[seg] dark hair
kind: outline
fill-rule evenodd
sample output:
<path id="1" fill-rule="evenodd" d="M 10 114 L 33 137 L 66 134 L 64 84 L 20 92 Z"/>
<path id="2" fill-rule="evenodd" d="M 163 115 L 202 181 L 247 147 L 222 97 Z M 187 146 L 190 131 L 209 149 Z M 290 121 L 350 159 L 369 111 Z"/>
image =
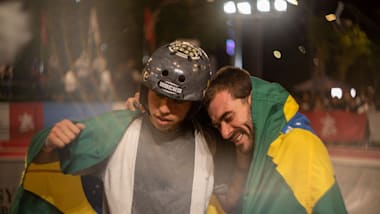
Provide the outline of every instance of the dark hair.
<path id="1" fill-rule="evenodd" d="M 243 69 L 231 66 L 224 66 L 217 71 L 212 77 L 206 92 L 204 99 L 204 106 L 207 108 L 212 100 L 215 96 L 218 91 L 226 90 L 231 93 L 232 97 L 241 99 L 248 97 L 252 89 L 249 72 Z"/>
<path id="2" fill-rule="evenodd" d="M 140 101 L 146 111 L 150 114 L 148 106 L 148 97 L 147 99 L 149 88 L 144 85 L 140 85 Z M 199 110 L 200 110 L 201 106 L 201 101 L 190 101 L 191 103 L 191 107 L 187 114 L 187 115 L 185 118 L 185 120 L 192 120 Z M 169 97 L 168 97 L 170 99 L 174 99 Z M 153 89 L 150 90 L 154 91 Z M 163 96 L 165 96 L 164 94 Z"/>

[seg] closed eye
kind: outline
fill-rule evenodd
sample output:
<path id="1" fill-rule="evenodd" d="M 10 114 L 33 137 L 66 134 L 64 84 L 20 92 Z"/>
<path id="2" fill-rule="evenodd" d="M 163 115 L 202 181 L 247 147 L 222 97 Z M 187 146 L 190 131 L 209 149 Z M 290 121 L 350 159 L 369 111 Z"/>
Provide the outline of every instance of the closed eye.
<path id="1" fill-rule="evenodd" d="M 227 115 L 229 116 L 224 117 L 223 121 L 224 119 L 224 122 L 229 123 L 233 120 L 233 116 L 230 114 Z"/>
<path id="2" fill-rule="evenodd" d="M 212 124 L 212 128 L 213 127 L 218 130 L 220 130 L 220 124 L 219 123 L 217 124 Z"/>
<path id="3" fill-rule="evenodd" d="M 233 116 L 232 112 L 225 112 L 220 118 L 217 122 L 213 123 L 212 126 L 217 129 L 220 130 L 221 124 L 222 122 L 227 123 L 229 123 L 233 121 Z"/>

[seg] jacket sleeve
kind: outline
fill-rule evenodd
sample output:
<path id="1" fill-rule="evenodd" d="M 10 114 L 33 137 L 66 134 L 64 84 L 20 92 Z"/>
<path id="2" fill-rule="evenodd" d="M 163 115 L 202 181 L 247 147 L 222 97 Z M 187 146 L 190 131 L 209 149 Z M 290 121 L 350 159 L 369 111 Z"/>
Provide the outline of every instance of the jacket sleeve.
<path id="1" fill-rule="evenodd" d="M 131 112 L 123 110 L 106 113 L 82 122 L 86 127 L 80 134 L 73 143 L 69 144 L 59 152 L 61 168 L 64 173 L 71 174 L 77 174 L 104 161 L 106 159 L 111 155 L 122 137 L 126 129 L 139 112 Z"/>
<path id="2" fill-rule="evenodd" d="M 32 139 L 30 145 L 29 145 L 27 154 L 26 163 L 27 165 L 31 163 L 41 150 L 44 145 L 45 142 L 47 137 L 51 130 L 51 128 L 46 128 L 36 134 Z"/>
<path id="3" fill-rule="evenodd" d="M 11 213 L 58 213 L 75 210 L 81 213 L 92 213 L 93 211 L 89 204 L 83 191 L 81 177 L 67 174 L 74 174 L 102 161 L 111 154 L 131 121 L 138 113 L 129 112 L 122 110 L 103 114 L 82 122 L 87 126 L 74 142 L 70 144 L 64 149 L 59 151 L 60 161 L 50 164 L 32 164 L 33 160 L 38 154 L 42 148 L 49 133 L 51 128 L 45 129 L 36 134 L 33 138 L 29 146 L 26 161 L 26 168 L 21 179 L 21 184 L 18 189 L 12 207 Z M 66 192 L 72 196 L 65 197 L 57 196 L 63 194 L 61 193 Z M 42 171 L 50 173 L 47 177 L 41 174 Z M 54 186 L 58 181 L 60 188 Z M 69 182 L 65 186 L 64 182 Z M 54 198 L 59 199 L 64 200 L 54 200 Z"/>

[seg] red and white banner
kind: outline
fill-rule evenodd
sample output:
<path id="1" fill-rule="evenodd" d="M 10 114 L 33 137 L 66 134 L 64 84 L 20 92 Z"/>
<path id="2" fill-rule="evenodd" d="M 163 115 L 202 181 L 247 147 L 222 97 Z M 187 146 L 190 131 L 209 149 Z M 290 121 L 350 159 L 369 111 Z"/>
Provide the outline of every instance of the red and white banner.
<path id="1" fill-rule="evenodd" d="M 51 126 L 63 119 L 82 120 L 115 109 L 123 109 L 123 103 L 65 103 L 21 102 L 16 102 L 14 103 L 0 103 L 0 159 L 17 159 L 24 158 L 27 149 L 34 135 L 43 129 Z"/>
<path id="2" fill-rule="evenodd" d="M 31 139 L 38 131 L 42 130 L 43 126 L 43 112 L 42 103 L 26 103 L 1 103 L 0 106 L 0 149 L 0 156 L 19 156 L 19 154 L 24 154 L 25 150 L 29 144 Z"/>
<path id="3" fill-rule="evenodd" d="M 358 143 L 366 141 L 366 131 L 367 117 L 365 114 L 359 115 L 359 114 L 341 111 L 333 111 L 329 112 L 302 112 L 311 120 L 311 125 L 321 139 L 325 142 Z"/>
<path id="4" fill-rule="evenodd" d="M 9 104 L 7 103 L 0 103 L 0 142 L 4 141 L 8 141 L 9 139 L 10 134 L 9 133 L 10 122 L 9 121 Z"/>
<path id="5" fill-rule="evenodd" d="M 124 108 L 123 104 L 113 105 L 102 105 L 98 106 L 93 104 L 80 105 L 78 104 L 72 105 L 56 104 L 37 102 L 18 102 L 14 103 L 0 103 L 0 158 L 9 157 L 23 157 L 32 137 L 39 131 L 46 127 L 51 125 L 64 118 L 79 120 L 94 115 L 114 109 Z M 339 111 L 331 112 L 302 112 L 310 119 L 312 127 L 324 142 L 353 143 L 368 142 L 367 129 L 367 115 L 359 115 L 354 113 Z M 370 119 L 369 123 L 370 137 L 371 140 L 379 140 L 380 138 L 376 128 L 380 126 L 380 114 L 372 115 L 368 115 Z"/>
<path id="6" fill-rule="evenodd" d="M 368 115 L 369 128 L 369 139 L 371 143 L 376 144 L 380 144 L 380 112 L 370 112 L 366 114 Z"/>

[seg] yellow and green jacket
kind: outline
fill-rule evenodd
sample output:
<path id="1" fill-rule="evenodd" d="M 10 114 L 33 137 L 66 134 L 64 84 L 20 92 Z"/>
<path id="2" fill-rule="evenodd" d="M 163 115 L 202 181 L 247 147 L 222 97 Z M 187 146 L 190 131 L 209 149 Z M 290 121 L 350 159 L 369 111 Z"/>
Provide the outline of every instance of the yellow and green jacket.
<path id="1" fill-rule="evenodd" d="M 320 139 L 315 134 L 311 128 L 308 119 L 298 112 L 299 106 L 291 95 L 282 87 L 278 84 L 251 77 L 252 87 L 252 119 L 255 130 L 255 137 L 254 152 L 242 201 L 241 212 L 249 214 L 255 213 L 278 214 L 323 213 L 347 213 L 345 206 L 326 147 Z"/>

